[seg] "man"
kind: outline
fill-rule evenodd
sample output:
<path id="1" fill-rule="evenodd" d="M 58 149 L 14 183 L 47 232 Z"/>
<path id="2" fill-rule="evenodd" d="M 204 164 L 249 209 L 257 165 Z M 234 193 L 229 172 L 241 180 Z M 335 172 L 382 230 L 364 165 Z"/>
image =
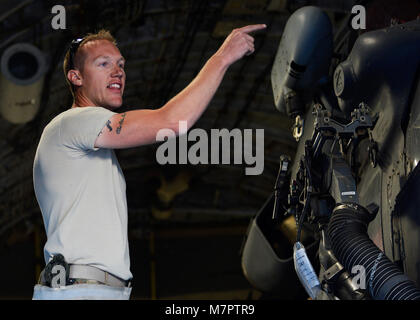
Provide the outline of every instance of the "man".
<path id="1" fill-rule="evenodd" d="M 44 248 L 44 257 L 47 265 L 34 289 L 33 299 L 129 299 L 131 291 L 130 282 L 131 277 L 127 233 L 127 206 L 125 192 L 125 179 L 112 149 L 135 147 L 156 142 L 157 132 L 163 128 L 173 129 L 178 135 L 179 121 L 187 121 L 189 129 L 204 111 L 218 88 L 228 67 L 243 56 L 254 52 L 254 40 L 248 33 L 265 28 L 265 25 L 250 25 L 232 31 L 218 50 L 206 63 L 198 75 L 187 87 L 158 110 L 133 110 L 121 114 L 114 111 L 122 105 L 126 77 L 124 69 L 125 61 L 110 33 L 103 30 L 96 34 L 89 34 L 84 38 L 73 41 L 64 61 L 64 72 L 74 98 L 73 107 L 54 118 L 43 131 L 34 160 L 34 184 L 35 192 L 43 217 L 47 235 L 47 241 Z"/>

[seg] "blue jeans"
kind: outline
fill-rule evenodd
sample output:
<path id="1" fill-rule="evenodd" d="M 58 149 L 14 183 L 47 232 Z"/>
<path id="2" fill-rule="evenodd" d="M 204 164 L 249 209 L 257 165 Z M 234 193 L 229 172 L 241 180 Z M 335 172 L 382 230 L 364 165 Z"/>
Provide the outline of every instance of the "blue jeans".
<path id="1" fill-rule="evenodd" d="M 55 288 L 54 288 L 38 284 L 34 286 L 33 300 L 129 300 L 132 288 L 130 287 L 112 287 L 107 285 L 95 284 L 77 284 Z"/>

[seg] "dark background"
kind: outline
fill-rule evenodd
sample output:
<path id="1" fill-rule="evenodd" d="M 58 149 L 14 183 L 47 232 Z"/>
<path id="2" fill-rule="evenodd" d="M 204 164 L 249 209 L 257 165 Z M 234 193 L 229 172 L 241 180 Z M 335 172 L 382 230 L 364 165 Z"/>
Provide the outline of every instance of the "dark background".
<path id="1" fill-rule="evenodd" d="M 296 143 L 291 134 L 292 120 L 275 110 L 270 80 L 271 68 L 287 18 L 298 8 L 310 4 L 319 6 L 327 12 L 335 30 L 348 16 L 355 1 L 217 0 L 213 1 L 173 0 L 24 1 L 0 0 L 0 56 L 12 43 L 29 42 L 39 48 L 47 56 L 48 68 L 45 76 L 40 110 L 31 122 L 15 125 L 0 117 L 0 275 L 0 299 L 30 299 L 36 278 L 44 266 L 43 247 L 46 240 L 42 218 L 33 190 L 32 175 L 33 160 L 42 130 L 51 119 L 71 106 L 72 98 L 62 73 L 62 61 L 69 42 L 76 37 L 105 28 L 112 32 L 126 61 L 127 82 L 122 111 L 143 108 L 159 108 L 192 80 L 209 57 L 215 52 L 232 29 L 249 24 L 266 23 L 267 30 L 255 34 L 255 53 L 232 65 L 209 107 L 194 127 L 206 129 L 264 129 L 264 172 L 257 176 L 245 176 L 245 165 L 159 165 L 155 158 L 157 145 L 116 151 L 126 179 L 129 213 L 129 244 L 134 284 L 132 299 L 258 299 L 262 295 L 251 287 L 241 271 L 240 251 L 249 222 L 270 194 L 274 185 L 281 153 L 294 157 Z M 419 1 L 366 1 L 368 30 L 388 26 L 394 17 L 400 22 L 414 19 L 420 11 Z M 66 30 L 53 30 L 51 8 L 58 4 L 66 7 Z"/>

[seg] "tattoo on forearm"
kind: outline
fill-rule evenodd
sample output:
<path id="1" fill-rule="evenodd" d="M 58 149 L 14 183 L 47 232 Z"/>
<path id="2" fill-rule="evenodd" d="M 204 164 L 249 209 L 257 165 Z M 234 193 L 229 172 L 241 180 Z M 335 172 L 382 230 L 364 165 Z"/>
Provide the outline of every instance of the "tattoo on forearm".
<path id="1" fill-rule="evenodd" d="M 117 134 L 120 134 L 122 127 L 122 125 L 124 121 L 126 114 L 127 113 L 123 113 L 122 116 L 121 120 L 119 122 L 119 126 L 116 130 Z"/>
<path id="2" fill-rule="evenodd" d="M 112 132 L 112 128 L 110 124 L 111 124 L 111 122 L 109 119 L 106 124 L 110 132 L 111 130 Z"/>
<path id="3" fill-rule="evenodd" d="M 102 130 L 101 130 L 98 135 L 98 137 L 103 133 Z"/>

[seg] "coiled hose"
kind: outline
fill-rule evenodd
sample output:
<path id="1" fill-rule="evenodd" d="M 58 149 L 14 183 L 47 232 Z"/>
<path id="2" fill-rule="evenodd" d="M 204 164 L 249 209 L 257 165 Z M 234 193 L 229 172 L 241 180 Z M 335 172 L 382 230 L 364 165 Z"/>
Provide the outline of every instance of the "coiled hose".
<path id="1" fill-rule="evenodd" d="M 354 266 L 363 266 L 365 270 L 366 282 L 366 289 L 374 300 L 420 300 L 420 290 L 416 287 L 415 283 L 411 280 L 391 261 L 386 256 L 372 241 L 367 234 L 367 225 L 372 219 L 371 215 L 366 209 L 361 206 L 353 204 L 342 204 L 337 206 L 334 210 L 328 226 L 327 232 L 331 245 L 334 254 L 347 270 L 352 270 Z"/>

